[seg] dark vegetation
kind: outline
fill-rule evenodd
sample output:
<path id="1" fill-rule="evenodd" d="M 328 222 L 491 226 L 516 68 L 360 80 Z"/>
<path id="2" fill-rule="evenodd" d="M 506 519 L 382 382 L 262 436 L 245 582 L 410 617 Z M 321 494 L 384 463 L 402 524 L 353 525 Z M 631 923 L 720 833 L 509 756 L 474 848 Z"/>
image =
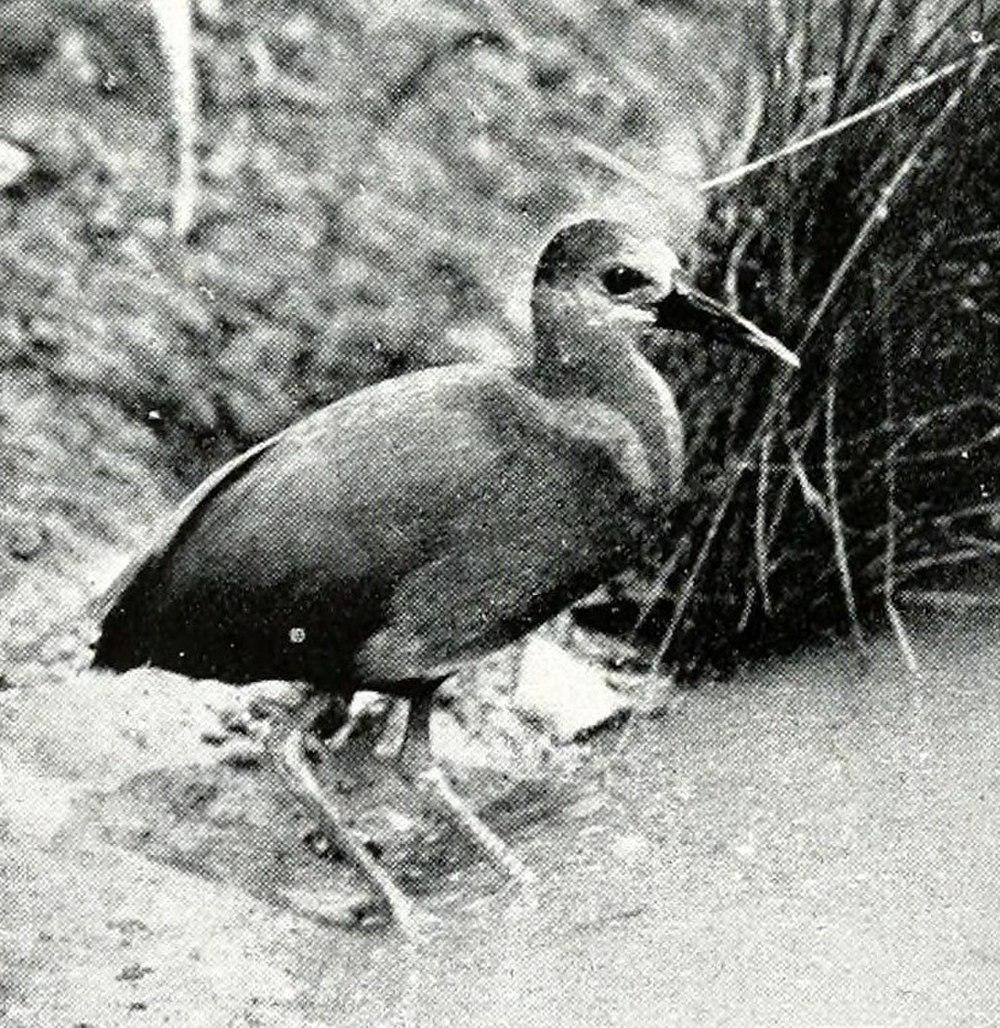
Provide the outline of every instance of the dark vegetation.
<path id="1" fill-rule="evenodd" d="M 183 246 L 170 235 L 172 130 L 167 73 L 146 3 L 14 0 L 0 13 L 0 136 L 31 155 L 31 171 L 0 192 L 0 597 L 17 622 L 0 642 L 0 667 L 55 660 L 74 649 L 55 596 L 82 599 L 95 546 L 127 546 L 155 511 L 223 459 L 322 403 L 384 376 L 461 358 L 523 359 L 530 261 L 555 223 L 575 211 L 654 218 L 687 249 L 711 291 L 727 296 L 804 356 L 801 377 L 773 379 L 773 369 L 688 347 L 660 355 L 680 389 L 692 452 L 692 477 L 642 637 L 685 665 L 719 664 L 738 652 L 881 618 L 889 590 L 920 583 L 920 568 L 990 552 L 996 460 L 997 65 L 971 65 L 873 118 L 709 195 L 709 215 L 694 246 L 698 178 L 745 155 L 761 156 L 871 103 L 922 72 L 968 57 L 996 34 L 996 5 L 896 0 L 765 2 L 734 15 L 727 5 L 658 2 L 357 4 L 206 0 L 197 7 L 195 56 L 201 91 L 200 190 L 194 223 Z M 579 138 L 627 160 L 659 188 L 655 197 L 578 153 Z"/>
<path id="2" fill-rule="evenodd" d="M 718 390 L 718 365 L 688 379 L 684 394 L 694 470 L 677 543 L 683 554 L 648 622 L 674 661 L 725 664 L 740 653 L 799 642 L 825 631 L 851 631 L 862 645 L 865 631 L 888 620 L 910 661 L 902 608 L 931 605 L 952 609 L 990 599 L 955 587 L 996 577 L 1000 478 L 1000 183 L 995 172 L 1000 143 L 995 114 L 1000 96 L 1000 66 L 990 44 L 998 35 L 1000 8 L 996 3 L 873 0 L 863 3 L 787 1 L 759 39 L 771 75 L 767 103 L 749 159 L 772 153 L 953 64 L 953 72 L 868 119 L 715 193 L 699 249 L 706 286 L 729 299 L 801 354 L 803 373 L 771 379 L 766 368 L 741 364 L 729 369 L 730 390 Z"/>

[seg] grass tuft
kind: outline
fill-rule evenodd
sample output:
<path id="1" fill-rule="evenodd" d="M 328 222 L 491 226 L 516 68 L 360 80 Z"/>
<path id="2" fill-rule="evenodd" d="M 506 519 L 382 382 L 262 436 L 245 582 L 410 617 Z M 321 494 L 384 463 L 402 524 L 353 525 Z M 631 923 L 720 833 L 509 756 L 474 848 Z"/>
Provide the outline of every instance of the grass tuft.
<path id="1" fill-rule="evenodd" d="M 1000 185 L 994 172 L 1000 132 L 994 113 L 1000 97 L 1000 8 L 995 4 L 933 4 L 918 0 L 817 0 L 810 4 L 764 4 L 760 44 L 770 76 L 764 115 L 746 165 L 710 180 L 711 211 L 701 241 L 703 285 L 727 298 L 798 352 L 804 367 L 798 375 L 738 357 L 663 357 L 680 377 L 694 473 L 675 521 L 691 556 L 660 582 L 648 626 L 661 642 L 656 655 L 682 668 L 727 667 L 741 655 L 831 633 L 851 633 L 863 649 L 865 633 L 882 622 L 892 627 L 906 662 L 915 664 L 899 605 L 915 595 L 995 572 L 1000 515 L 1000 348 Z"/>

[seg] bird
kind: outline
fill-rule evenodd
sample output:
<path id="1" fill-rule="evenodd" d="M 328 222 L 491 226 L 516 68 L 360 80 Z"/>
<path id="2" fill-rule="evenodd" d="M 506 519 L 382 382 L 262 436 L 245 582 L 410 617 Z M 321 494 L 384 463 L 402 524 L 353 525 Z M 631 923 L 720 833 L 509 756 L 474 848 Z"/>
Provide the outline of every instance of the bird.
<path id="1" fill-rule="evenodd" d="M 331 718 L 343 724 L 350 698 L 361 689 L 409 700 L 408 720 L 395 765 L 407 780 L 421 783 L 498 866 L 531 889 L 531 870 L 484 824 L 434 763 L 428 725 L 435 690 L 461 669 L 522 637 L 636 562 L 645 537 L 662 526 L 682 480 L 684 453 L 681 419 L 671 389 L 641 352 L 650 333 L 689 333 L 759 351 L 798 367 L 796 355 L 748 320 L 692 287 L 672 249 L 657 234 L 594 217 L 558 229 L 537 258 L 530 301 L 535 353 L 523 368 L 464 362 L 421 370 L 373 384 L 323 407 L 225 464 L 188 495 L 96 604 L 100 630 L 93 644 L 93 666 L 121 672 L 149 664 L 188 676 L 239 684 L 278 679 L 306 683 L 308 699 L 275 744 L 285 782 L 366 881 L 378 903 L 404 930 L 419 932 L 419 911 L 347 825 L 337 800 L 323 789 L 307 751 Z"/>

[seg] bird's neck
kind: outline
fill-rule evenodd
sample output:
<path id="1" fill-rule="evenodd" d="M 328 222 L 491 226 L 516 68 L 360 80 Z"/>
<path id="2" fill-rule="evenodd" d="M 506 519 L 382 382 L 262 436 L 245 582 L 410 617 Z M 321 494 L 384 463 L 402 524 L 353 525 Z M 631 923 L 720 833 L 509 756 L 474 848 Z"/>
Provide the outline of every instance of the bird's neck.
<path id="1" fill-rule="evenodd" d="M 672 392 L 658 373 L 636 349 L 630 347 L 624 352 L 621 364 L 607 369 L 607 374 L 602 374 L 594 397 L 625 416 L 638 433 L 648 458 L 658 505 L 664 504 L 675 495 L 681 484 L 684 454 L 682 429 L 678 411 Z"/>
<path id="2" fill-rule="evenodd" d="M 624 417 L 637 433 L 649 467 L 654 505 L 661 506 L 675 494 L 681 483 L 684 457 L 682 426 L 672 392 L 650 363 L 630 344 L 609 352 L 607 359 L 579 366 L 562 362 L 556 345 L 548 345 L 544 336 L 540 336 L 531 378 L 535 389 L 548 397 L 565 401 L 588 400 L 602 404 Z"/>

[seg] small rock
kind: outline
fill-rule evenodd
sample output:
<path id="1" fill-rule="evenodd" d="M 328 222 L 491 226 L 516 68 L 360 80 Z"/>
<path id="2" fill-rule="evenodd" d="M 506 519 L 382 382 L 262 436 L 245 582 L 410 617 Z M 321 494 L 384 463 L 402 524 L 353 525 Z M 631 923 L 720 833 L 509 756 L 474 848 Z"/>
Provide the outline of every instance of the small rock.
<path id="1" fill-rule="evenodd" d="M 540 722 L 559 743 L 566 743 L 578 740 L 619 719 L 632 709 L 633 704 L 610 688 L 600 670 L 574 656 L 555 643 L 543 638 L 535 638 L 528 643 L 523 653 L 517 686 L 513 699 L 515 708 Z"/>
<path id="2" fill-rule="evenodd" d="M 309 694 L 309 689 L 300 683 L 272 680 L 267 680 L 243 688 L 249 699 L 246 709 L 250 719 L 271 721 L 274 716 L 295 710 L 302 704 Z"/>
<path id="3" fill-rule="evenodd" d="M 414 831 L 417 827 L 417 822 L 411 817 L 394 810 L 387 810 L 385 813 L 386 820 L 393 831 L 401 833 Z"/>
<path id="4" fill-rule="evenodd" d="M 318 828 L 310 827 L 302 833 L 301 838 L 303 843 L 317 856 L 324 857 L 331 853 L 332 848 L 328 839 Z"/>
<path id="5" fill-rule="evenodd" d="M 319 30 L 318 26 L 314 18 L 307 11 L 300 11 L 286 20 L 281 27 L 281 35 L 288 42 L 298 44 L 304 44 L 315 38 Z"/>
<path id="6" fill-rule="evenodd" d="M 54 661 L 64 661 L 74 656 L 80 645 L 79 640 L 71 634 L 61 634 L 46 642 L 44 649 L 44 659 Z"/>
<path id="7" fill-rule="evenodd" d="M 258 721 L 265 721 L 273 718 L 277 710 L 277 706 L 267 698 L 254 698 L 249 702 L 247 710 L 250 717 Z"/>
<path id="8" fill-rule="evenodd" d="M 582 820 L 600 813 L 607 805 L 607 799 L 602 795 L 593 793 L 583 796 L 571 804 L 566 810 L 567 817 L 577 820 Z"/>
<path id="9" fill-rule="evenodd" d="M 439 710 L 434 713 L 432 724 L 435 752 L 450 762 L 467 766 L 488 766 L 491 762 L 490 749 L 479 740 L 472 737 L 453 714 L 447 710 Z"/>
<path id="10" fill-rule="evenodd" d="M 119 972 L 116 978 L 121 981 L 136 981 L 153 972 L 153 968 L 136 963 L 125 967 Z"/>
<path id="11" fill-rule="evenodd" d="M 237 745 L 230 748 L 222 758 L 222 763 L 227 766 L 242 770 L 257 768 L 261 767 L 265 762 L 265 753 L 261 747 L 250 745 Z"/>
<path id="12" fill-rule="evenodd" d="M 248 717 L 244 712 L 232 709 L 224 709 L 219 714 L 219 719 L 222 726 L 228 733 L 249 736 L 251 733 Z"/>
<path id="13" fill-rule="evenodd" d="M 182 801 L 183 809 L 193 811 L 203 809 L 217 797 L 219 791 L 218 786 L 210 782 L 194 781 L 187 784 L 182 791 Z"/>
<path id="14" fill-rule="evenodd" d="M 628 862 L 637 859 L 647 852 L 650 846 L 649 842 L 645 837 L 638 834 L 633 833 L 622 836 L 613 844 L 612 849 L 614 856 L 620 860 Z"/>
<path id="15" fill-rule="evenodd" d="M 32 155 L 25 150 L 13 143 L 0 138 L 0 189 L 5 189 L 18 184 L 30 175 L 35 163 Z"/>
<path id="16" fill-rule="evenodd" d="M 8 537 L 7 548 L 10 555 L 19 560 L 28 561 L 39 555 L 45 547 L 47 542 L 47 536 L 43 529 L 26 522 L 20 522 L 8 527 Z"/>

